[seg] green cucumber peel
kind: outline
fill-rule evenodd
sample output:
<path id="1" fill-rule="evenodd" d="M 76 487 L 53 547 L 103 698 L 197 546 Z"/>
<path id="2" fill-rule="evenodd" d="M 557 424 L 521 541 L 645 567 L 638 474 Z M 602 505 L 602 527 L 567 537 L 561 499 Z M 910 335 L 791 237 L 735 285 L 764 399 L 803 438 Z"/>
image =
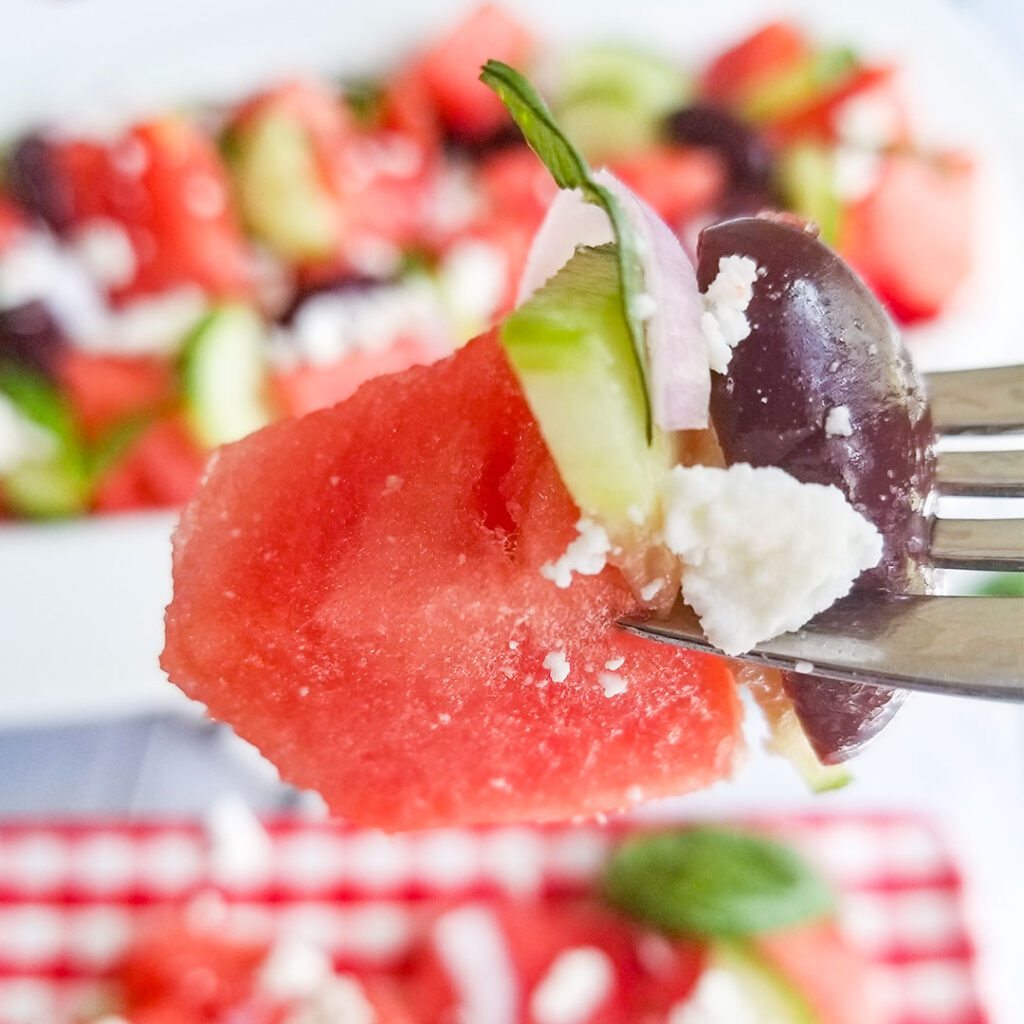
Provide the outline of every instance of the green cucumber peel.
<path id="1" fill-rule="evenodd" d="M 604 209 L 610 220 L 616 241 L 622 314 L 631 338 L 636 365 L 643 387 L 645 433 L 649 445 L 653 438 L 653 424 L 651 404 L 647 386 L 644 329 L 642 322 L 633 312 L 636 297 L 644 293 L 643 277 L 633 231 L 622 205 L 609 190 L 594 180 L 591 168 L 557 125 L 549 108 L 525 77 L 508 65 L 496 60 L 489 60 L 482 68 L 480 79 L 497 94 L 509 111 L 528 144 L 551 174 L 557 185 L 563 189 L 579 189 L 584 199 Z"/>
<path id="2" fill-rule="evenodd" d="M 735 938 L 785 927 L 828 915 L 834 910 L 834 896 L 827 883 L 790 848 L 761 837 L 725 829 L 702 826 L 628 839 L 613 856 L 606 869 L 601 888 L 606 900 L 625 913 L 667 933 L 718 938 Z"/>

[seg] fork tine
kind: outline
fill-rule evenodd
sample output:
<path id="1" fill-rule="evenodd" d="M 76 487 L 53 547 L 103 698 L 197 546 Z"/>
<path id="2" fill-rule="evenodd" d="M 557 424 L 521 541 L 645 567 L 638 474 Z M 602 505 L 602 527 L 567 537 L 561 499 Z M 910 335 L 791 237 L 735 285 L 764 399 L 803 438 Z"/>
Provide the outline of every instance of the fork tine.
<path id="1" fill-rule="evenodd" d="M 970 452 L 964 451 L 939 452 L 937 473 L 939 490 L 943 494 L 953 496 L 1012 497 L 1024 497 L 1024 450 Z"/>
<path id="2" fill-rule="evenodd" d="M 934 426 L 939 433 L 999 433 L 1024 430 L 1024 365 L 972 370 L 926 374 L 926 382 Z"/>
<path id="3" fill-rule="evenodd" d="M 759 645 L 740 659 L 786 670 L 805 670 L 819 676 L 866 684 L 1015 701 L 1024 700 L 1024 598 L 889 596 L 861 592 L 845 598 L 795 632 L 781 635 Z M 707 641 L 693 612 L 678 601 L 667 620 L 623 619 L 618 625 L 636 634 L 696 650 L 715 651 Z"/>
<path id="4" fill-rule="evenodd" d="M 951 519 L 935 519 L 931 544 L 931 560 L 936 567 L 998 571 L 1024 571 L 1024 519 L 983 519 L 973 520 Z"/>

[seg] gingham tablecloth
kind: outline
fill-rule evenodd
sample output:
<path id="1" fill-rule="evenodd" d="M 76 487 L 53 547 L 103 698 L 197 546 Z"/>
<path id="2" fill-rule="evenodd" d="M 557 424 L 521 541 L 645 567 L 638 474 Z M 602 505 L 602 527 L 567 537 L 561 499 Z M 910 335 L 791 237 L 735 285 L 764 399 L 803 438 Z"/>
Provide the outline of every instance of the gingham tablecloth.
<path id="1" fill-rule="evenodd" d="M 224 897 L 231 915 L 300 936 L 329 950 L 339 966 L 387 966 L 408 946 L 417 924 L 439 901 L 507 894 L 539 894 L 551 900 L 585 891 L 625 826 L 500 827 L 391 836 L 332 823 L 289 820 L 266 823 L 266 834 L 248 844 L 250 856 L 240 861 L 198 824 L 77 824 L 65 826 L 22 824 L 0 826 L 0 1024 L 53 1024 L 69 1006 L 80 1003 L 124 947 L 142 915 L 161 904 L 183 900 L 212 888 Z M 988 1019 L 978 1001 L 973 976 L 974 947 L 962 921 L 960 875 L 935 830 L 926 821 L 890 816 L 772 818 L 755 824 L 797 845 L 832 878 L 842 894 L 842 925 L 871 965 L 871 981 L 885 1015 L 876 1024 L 984 1024 Z"/>

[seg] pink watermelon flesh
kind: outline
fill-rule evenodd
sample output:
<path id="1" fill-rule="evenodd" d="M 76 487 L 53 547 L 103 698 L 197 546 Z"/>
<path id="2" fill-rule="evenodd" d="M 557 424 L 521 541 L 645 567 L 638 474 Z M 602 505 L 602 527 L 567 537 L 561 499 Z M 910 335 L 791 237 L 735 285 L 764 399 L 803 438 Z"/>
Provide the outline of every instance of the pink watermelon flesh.
<path id="1" fill-rule="evenodd" d="M 578 512 L 560 479 L 495 336 L 488 334 L 442 362 L 371 381 L 344 403 L 297 420 L 284 420 L 218 452 L 198 495 L 186 511 L 174 539 L 174 599 L 167 612 L 163 665 L 173 682 L 265 752 L 289 782 L 319 790 L 335 813 L 362 823 L 395 830 L 461 823 L 556 819 L 620 808 L 636 801 L 696 789 L 730 772 L 740 716 L 732 675 L 722 661 L 632 637 L 615 626 L 616 617 L 635 609 L 630 591 L 612 567 L 560 590 L 539 571 L 574 539 Z M 567 680 L 556 684 L 541 663 L 551 651 L 564 651 L 571 668 Z M 607 697 L 600 676 L 619 657 L 627 691 Z"/>

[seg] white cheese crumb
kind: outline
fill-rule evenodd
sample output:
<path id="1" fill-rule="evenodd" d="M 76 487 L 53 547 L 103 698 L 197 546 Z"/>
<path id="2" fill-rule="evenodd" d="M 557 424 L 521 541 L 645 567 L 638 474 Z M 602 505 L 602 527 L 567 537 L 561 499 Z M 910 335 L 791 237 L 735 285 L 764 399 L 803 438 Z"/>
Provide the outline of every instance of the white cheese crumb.
<path id="1" fill-rule="evenodd" d="M 753 286 L 758 276 L 758 267 L 754 260 L 747 256 L 732 255 L 720 258 L 718 273 L 703 295 L 704 311 L 701 317 L 701 326 L 707 343 L 710 369 L 723 374 L 728 366 L 733 348 L 750 334 L 751 326 L 745 313 L 753 296 Z"/>
<path id="2" fill-rule="evenodd" d="M 613 672 L 603 672 L 598 675 L 598 680 L 603 689 L 605 698 L 609 698 L 620 695 L 626 692 L 628 684 L 625 678 Z"/>
<path id="3" fill-rule="evenodd" d="M 284 1020 L 284 1024 L 369 1024 L 376 1024 L 378 1017 L 376 1010 L 370 1002 L 360 981 L 352 975 L 339 975 L 328 980 L 312 998 L 291 1010 Z"/>
<path id="4" fill-rule="evenodd" d="M 272 998 L 281 1001 L 307 998 L 315 994 L 320 987 L 333 976 L 332 960 L 322 949 L 293 937 L 286 937 L 275 944 L 261 967 L 258 979 L 259 989 Z"/>
<path id="5" fill-rule="evenodd" d="M 663 577 L 656 577 L 650 581 L 640 589 L 640 597 L 645 601 L 650 601 L 658 594 L 666 582 Z"/>
<path id="6" fill-rule="evenodd" d="M 496 312 L 505 293 L 508 276 L 508 261 L 504 253 L 494 245 L 478 240 L 469 240 L 453 245 L 445 255 L 439 270 L 439 282 L 442 294 L 457 322 L 477 330 L 489 323 Z"/>
<path id="7" fill-rule="evenodd" d="M 576 572 L 582 575 L 597 575 L 605 568 L 607 557 L 612 547 L 608 534 L 600 525 L 584 517 L 576 525 L 578 535 L 568 546 L 564 554 L 554 562 L 545 563 L 540 570 L 541 575 L 555 583 L 560 588 L 566 588 L 572 583 L 572 573 Z"/>
<path id="8" fill-rule="evenodd" d="M 824 429 L 827 436 L 835 436 L 850 437 L 853 432 L 850 410 L 845 404 L 831 408 L 828 412 L 825 419 Z"/>
<path id="9" fill-rule="evenodd" d="M 605 668 L 611 672 L 615 672 L 625 664 L 625 657 L 621 656 L 605 662 Z"/>
<path id="10" fill-rule="evenodd" d="M 580 1024 L 590 1018 L 609 996 L 615 983 L 615 970 L 607 954 L 595 947 L 583 946 L 564 951 L 554 961 L 534 990 L 530 1000 L 530 1008 L 533 1019 L 539 1024 Z"/>
<path id="11" fill-rule="evenodd" d="M 185 285 L 155 295 L 137 299 L 108 314 L 104 322 L 92 332 L 79 335 L 76 340 L 80 347 L 92 351 L 116 354 L 150 354 L 173 355 L 179 350 L 188 333 L 208 309 L 208 301 L 202 290 L 196 285 Z"/>
<path id="12" fill-rule="evenodd" d="M 464 905 L 442 915 L 435 923 L 432 935 L 432 943 L 451 983 L 462 1012 L 461 1021 L 494 1024 L 515 1024 L 519 1017 L 518 1002 L 518 981 L 505 938 L 492 911 L 482 905 Z"/>
<path id="13" fill-rule="evenodd" d="M 564 682 L 568 676 L 570 671 L 570 665 L 566 657 L 566 652 L 562 650 L 548 652 L 542 663 L 543 667 L 548 670 L 552 681 L 556 683 Z"/>
<path id="14" fill-rule="evenodd" d="M 810 674 L 814 672 L 814 666 L 811 662 L 800 660 L 794 666 L 794 671 L 801 674 Z"/>
<path id="15" fill-rule="evenodd" d="M 323 292 L 312 296 L 299 307 L 288 327 L 279 329 L 271 343 L 269 355 L 275 366 L 286 370 L 301 366 L 329 366 L 356 352 L 384 352 L 405 337 L 417 338 L 419 351 L 440 356 L 449 353 L 454 346 L 449 320 L 436 287 L 423 277 L 412 277 L 395 284 Z"/>
<path id="16" fill-rule="evenodd" d="M 668 1017 L 668 1024 L 766 1024 L 766 1020 L 755 1006 L 751 1004 L 748 996 L 734 975 L 721 967 L 710 967 L 703 972 L 696 988 L 688 998 L 672 1007 Z"/>
<path id="17" fill-rule="evenodd" d="M 0 476 L 7 475 L 26 462 L 46 460 L 57 453 L 58 443 L 53 434 L 23 414 L 18 407 L 0 391 Z"/>
<path id="18" fill-rule="evenodd" d="M 70 241 L 71 248 L 91 277 L 103 287 L 114 288 L 129 284 L 136 274 L 137 262 L 131 240 L 122 226 L 114 221 L 102 218 L 89 221 L 74 233 Z"/>
<path id="19" fill-rule="evenodd" d="M 834 172 L 833 177 L 835 190 L 838 197 L 849 202 L 856 202 L 868 196 L 879 183 L 884 165 L 884 160 L 881 151 L 875 149 L 840 145 L 834 151 Z"/>
<path id="20" fill-rule="evenodd" d="M 687 603 L 697 612 L 709 641 L 729 655 L 737 655 L 782 632 L 794 630 L 847 593 L 860 572 L 877 564 L 882 554 L 882 538 L 873 525 L 856 512 L 836 487 L 801 483 L 776 467 L 754 468 L 744 463 L 725 469 L 701 466 L 673 468 L 666 487 L 664 534 L 666 544 L 683 562 L 682 594 Z"/>

